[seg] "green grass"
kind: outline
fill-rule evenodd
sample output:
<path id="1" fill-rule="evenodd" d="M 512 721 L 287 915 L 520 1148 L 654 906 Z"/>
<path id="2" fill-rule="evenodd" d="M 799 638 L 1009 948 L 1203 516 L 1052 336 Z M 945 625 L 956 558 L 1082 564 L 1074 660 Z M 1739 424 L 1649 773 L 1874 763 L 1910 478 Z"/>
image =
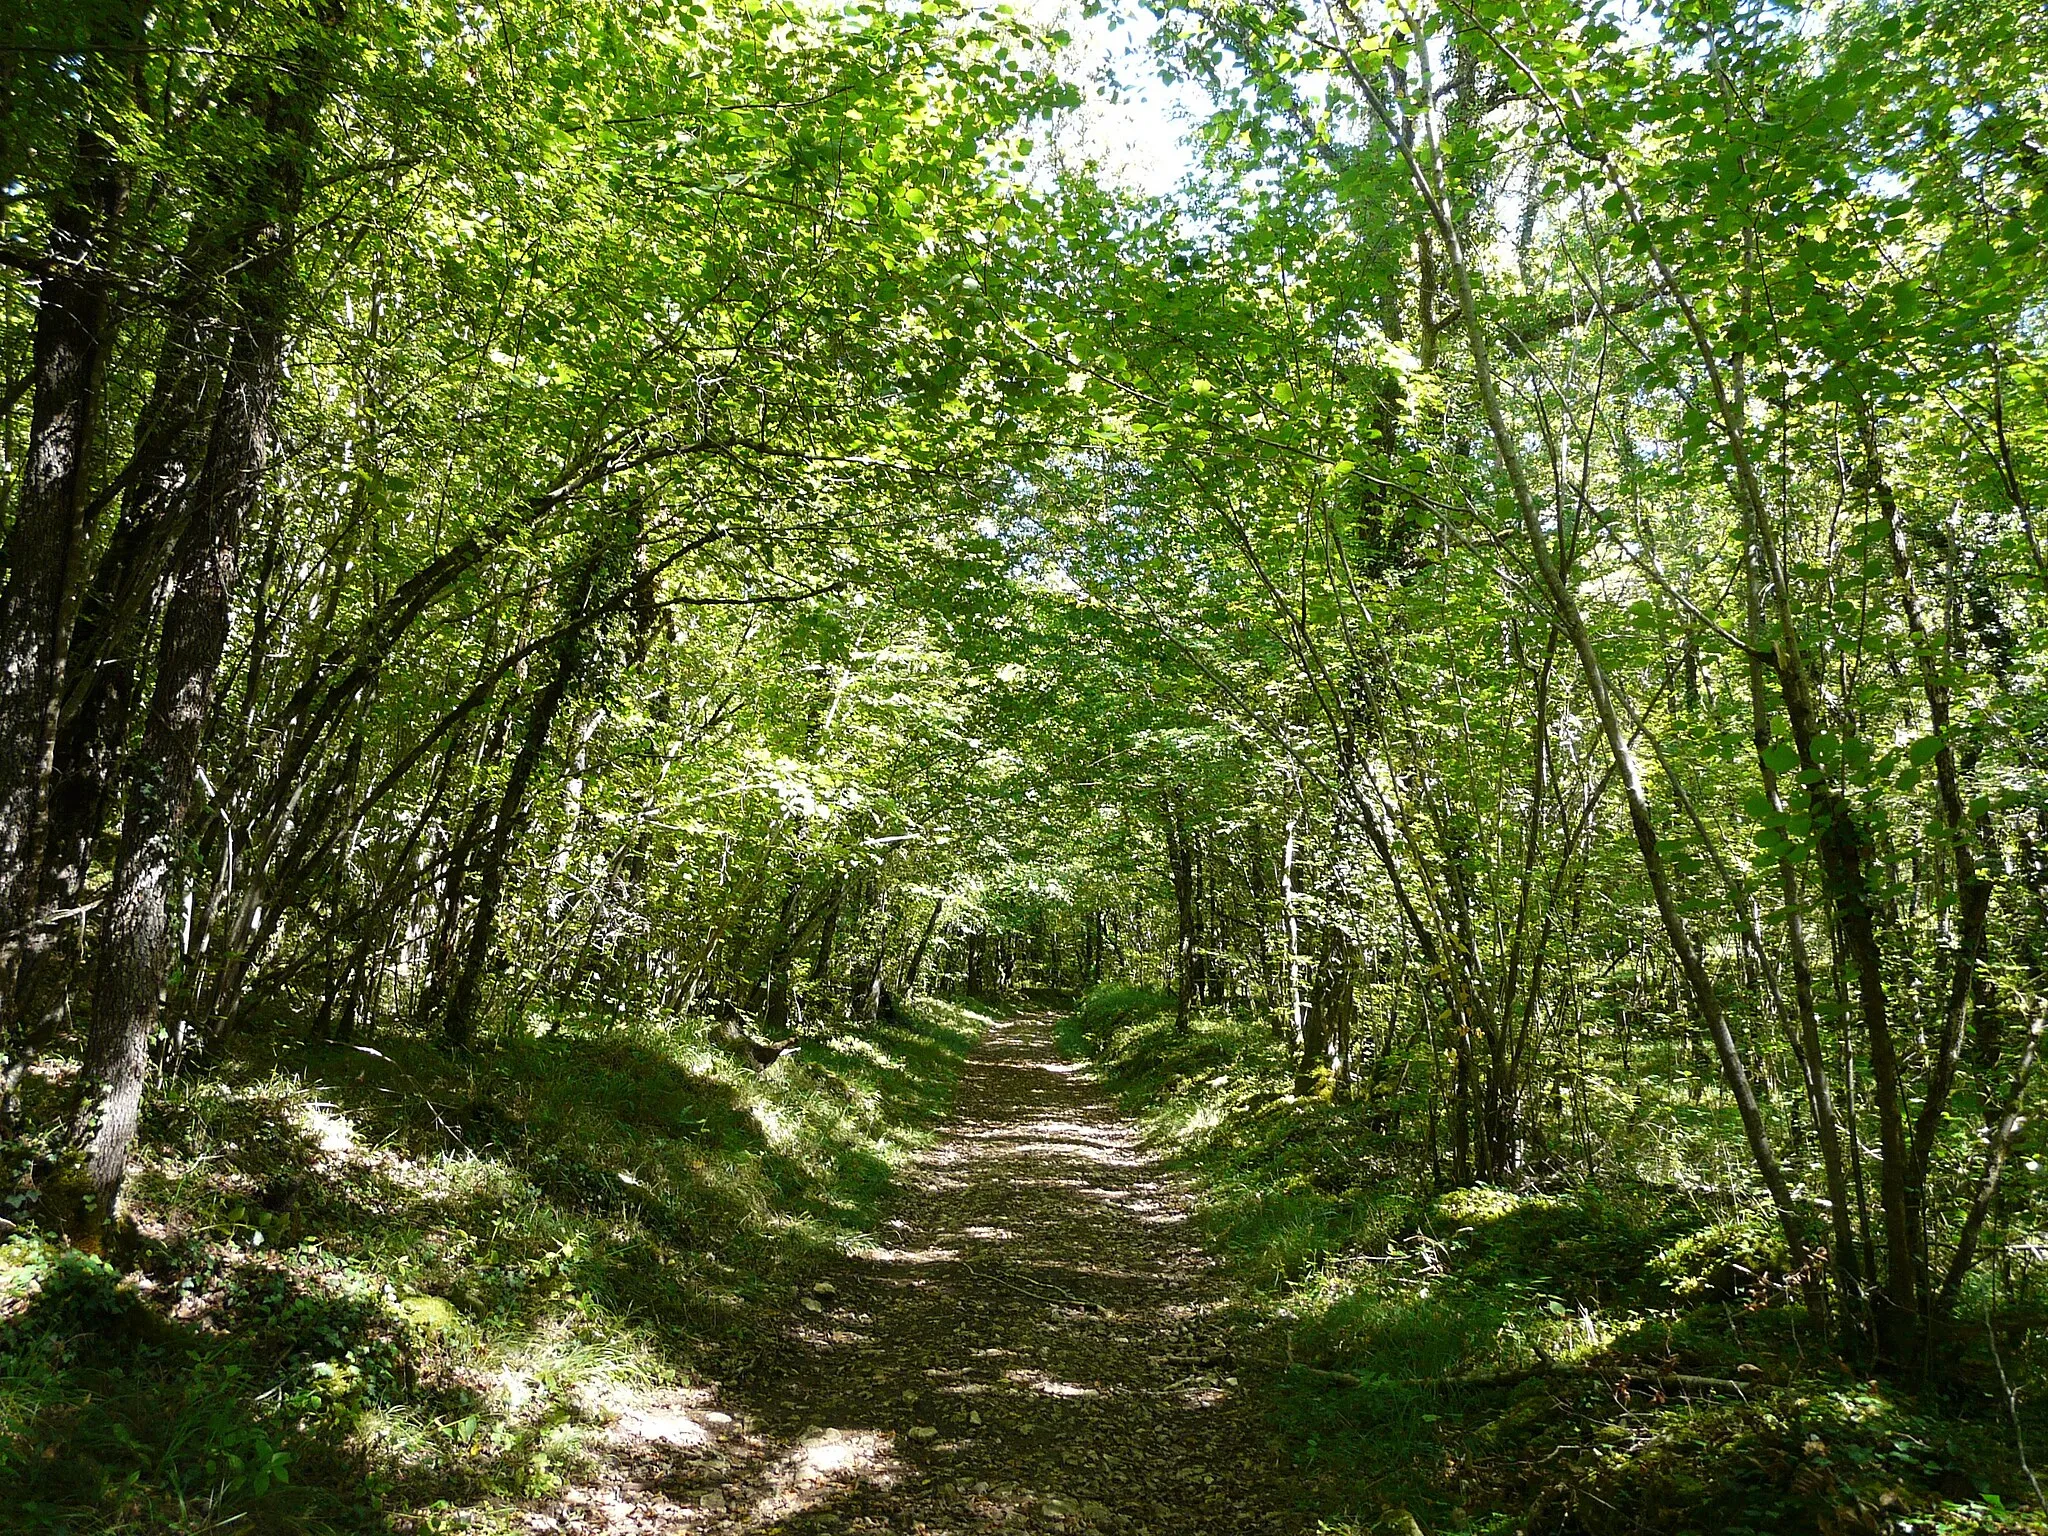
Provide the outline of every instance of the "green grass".
<path id="1" fill-rule="evenodd" d="M 895 1167 L 924 1140 L 986 1018 L 964 1007 L 926 1002 L 902 1025 L 867 1025 L 812 1042 L 761 1074 L 709 1044 L 697 1024 L 545 1020 L 472 1056 L 453 1057 L 414 1037 L 238 1057 L 204 1079 L 174 1080 L 150 1108 L 128 1199 L 137 1223 L 126 1273 L 26 1233 L 0 1247 L 0 1529 L 48 1531 L 360 1531 L 459 1523 L 466 1529 L 516 1528 L 516 1502 L 551 1492 L 595 1458 L 608 1399 L 635 1388 L 682 1383 L 788 1297 L 809 1270 L 872 1224 Z"/>
<path id="2" fill-rule="evenodd" d="M 1432 1190 L 1426 1158 L 1385 1132 L 1393 1087 L 1362 1104 L 1294 1094 L 1288 1053 L 1262 1020 L 1208 1010 L 1177 1034 L 1171 998 L 1134 988 L 1101 988 L 1061 1028 L 1066 1050 L 1090 1058 L 1154 1140 L 1196 1176 L 1206 1228 L 1271 1326 L 1271 1353 L 1302 1364 L 1287 1376 L 1282 1411 L 1299 1462 L 1350 1515 L 1332 1530 L 1405 1530 L 1393 1512 L 1411 1511 L 1426 1532 L 1593 1536 L 1625 1533 L 1919 1533 L 2048 1530 L 2013 1454 L 2010 1424 L 1983 1339 L 1961 1334 L 1936 1389 L 1850 1376 L 1784 1295 L 1782 1247 L 1767 1211 L 1605 1173 L 1520 1189 Z M 1553 1373 L 1496 1387 L 1445 1386 L 1445 1378 L 1527 1369 L 1545 1361 L 1600 1369 L 1602 1378 Z M 1661 1392 L 1643 1379 L 1675 1373 L 1742 1382 L 1744 1394 Z M 2037 1350 L 2019 1343 L 2003 1360 L 2031 1389 L 2045 1380 Z M 2026 1412 L 2032 1442 L 2048 1448 L 2048 1422 Z"/>

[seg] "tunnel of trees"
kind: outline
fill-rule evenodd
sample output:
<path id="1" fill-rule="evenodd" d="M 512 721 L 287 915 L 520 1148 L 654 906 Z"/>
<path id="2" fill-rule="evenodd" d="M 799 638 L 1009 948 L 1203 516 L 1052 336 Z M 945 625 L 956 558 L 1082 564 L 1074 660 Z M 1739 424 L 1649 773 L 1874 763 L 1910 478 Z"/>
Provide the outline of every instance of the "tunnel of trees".
<path id="1" fill-rule="evenodd" d="M 21 0 L 0 22 L 0 1202 L 15 1237 L 126 1262 L 125 1189 L 167 1107 L 294 1051 L 429 1055 L 473 1076 L 539 1041 L 602 1056 L 630 1028 L 706 1040 L 758 1072 L 804 1042 L 893 1026 L 920 996 L 1150 995 L 1163 1052 L 1224 1017 L 1280 1071 L 1267 1096 L 1326 1111 L 1358 1166 L 1422 1192 L 1633 1186 L 1697 1190 L 1752 1219 L 1809 1349 L 1874 1377 L 1939 1374 L 1969 1319 L 2028 1316 L 2048 1242 L 2032 1102 L 2048 1001 L 2048 577 L 2038 503 L 2048 479 L 2048 41 L 2022 0 L 1748 0 L 1159 3 L 1152 53 L 1208 105 L 1179 187 L 1144 196 L 1093 165 L 1063 127 L 1094 88 L 1061 65 L 1065 35 L 1007 8 L 922 2 Z"/>

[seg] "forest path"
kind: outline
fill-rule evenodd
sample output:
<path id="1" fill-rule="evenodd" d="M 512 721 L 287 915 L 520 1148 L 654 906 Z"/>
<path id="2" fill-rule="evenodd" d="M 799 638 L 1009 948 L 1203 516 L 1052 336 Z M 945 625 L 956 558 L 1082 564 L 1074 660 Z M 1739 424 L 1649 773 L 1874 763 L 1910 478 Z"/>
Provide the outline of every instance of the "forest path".
<path id="1" fill-rule="evenodd" d="M 853 1256 L 792 1306 L 788 1328 L 764 1340 L 739 1381 L 628 1411 L 614 1428 L 626 1482 L 587 1491 L 530 1522 L 540 1529 L 825 1533 L 1113 1532 L 1128 1536 L 1301 1531 L 1312 1524 L 1263 1411 L 1256 1366 L 1237 1357 L 1226 1284 L 1188 1226 L 1191 1202 L 1185 1186 L 1141 1146 L 1136 1130 L 1080 1066 L 1061 1061 L 1049 1016 L 1027 1015 L 996 1021 L 963 1073 L 951 1121 L 909 1171 L 881 1246 Z"/>

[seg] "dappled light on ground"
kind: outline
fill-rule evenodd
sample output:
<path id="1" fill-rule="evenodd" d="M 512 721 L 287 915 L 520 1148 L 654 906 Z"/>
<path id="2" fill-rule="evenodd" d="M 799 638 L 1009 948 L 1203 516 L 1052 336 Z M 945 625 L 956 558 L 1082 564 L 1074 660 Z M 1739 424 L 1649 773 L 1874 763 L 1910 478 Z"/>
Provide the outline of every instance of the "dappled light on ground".
<path id="1" fill-rule="evenodd" d="M 858 1053 L 808 1041 L 762 1072 L 685 1019 L 507 1034 L 486 1051 L 455 1055 L 395 1029 L 364 1042 L 273 1049 L 261 1040 L 204 1076 L 175 1078 L 152 1109 L 127 1193 L 134 1229 L 126 1272 L 29 1233 L 0 1234 L 0 1488 L 17 1495 L 27 1529 L 135 1534 L 222 1528 L 290 1532 L 686 1531 L 751 1512 L 798 1438 L 764 1436 L 701 1378 L 707 1356 L 770 1325 L 822 1360 L 850 1360 L 873 1345 L 873 1331 L 845 1307 L 795 1307 L 787 1281 L 875 1226 L 892 1172 L 928 1136 L 980 1021 L 948 1004 L 924 1002 L 914 1014 L 867 1025 Z M 811 1502 L 831 1497 L 841 1474 L 793 1462 L 787 1474 Z M 757 1470 L 759 1487 L 725 1502 L 736 1473 Z"/>
<path id="2" fill-rule="evenodd" d="M 900 1469 L 893 1455 L 893 1436 L 867 1431 L 814 1429 L 775 1462 L 765 1475 L 766 1491 L 748 1511 L 755 1522 L 782 1520 L 825 1505 L 850 1487 L 866 1484 L 885 1489 L 893 1485 Z"/>
<path id="3" fill-rule="evenodd" d="M 1189 1201 L 1095 1084 L 1056 1057 L 1047 1021 L 1031 1017 L 996 1023 L 962 1080 L 953 1122 L 909 1173 L 902 1207 L 879 1241 L 789 1298 L 787 1326 L 716 1392 L 729 1421 L 699 1443 L 688 1436 L 709 1421 L 699 1406 L 677 1423 L 645 1408 L 621 1417 L 648 1453 L 611 1497 L 640 1512 L 622 1522 L 614 1506 L 557 1499 L 535 1514 L 562 1529 L 748 1532 L 1113 1532 L 1137 1536 L 1306 1530 L 1286 1462 L 1262 1417 L 1256 1351 L 1234 1337 L 1223 1284 L 1188 1226 Z"/>

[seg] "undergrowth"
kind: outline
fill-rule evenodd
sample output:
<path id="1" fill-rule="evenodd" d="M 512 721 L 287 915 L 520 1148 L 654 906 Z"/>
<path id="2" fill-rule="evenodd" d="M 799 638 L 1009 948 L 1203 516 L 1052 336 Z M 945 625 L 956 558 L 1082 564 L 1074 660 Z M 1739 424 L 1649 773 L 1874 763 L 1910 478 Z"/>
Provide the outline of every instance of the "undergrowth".
<path id="1" fill-rule="evenodd" d="M 2023 1332 L 2009 1335 L 1995 1364 L 1980 1329 L 1959 1330 L 1934 1386 L 1852 1372 L 1785 1294 L 1782 1246 L 1767 1210 L 1719 1194 L 1604 1175 L 1503 1188 L 1434 1189 L 1428 1162 L 1384 1130 L 1385 1105 L 1295 1095 L 1289 1055 L 1263 1021 L 1211 1009 L 1177 1032 L 1170 997 L 1140 988 L 1098 987 L 1061 1026 L 1068 1054 L 1089 1058 L 1154 1139 L 1196 1175 L 1210 1235 L 1255 1296 L 1289 1362 L 1282 1405 L 1297 1456 L 1353 1513 L 1346 1530 L 1484 1536 L 1618 1536 L 1624 1532 L 1858 1536 L 2048 1530 L 2014 1450 L 2013 1427 L 1996 1368 L 2012 1374 L 2029 1443 L 2048 1446 L 2048 1423 L 2023 1405 L 2044 1364 Z"/>
<path id="2" fill-rule="evenodd" d="M 135 1224 L 118 1268 L 22 1230 L 0 1248 L 0 1529 L 58 1532 L 299 1532 L 516 1527 L 516 1503 L 552 1492 L 600 1453 L 601 1430 L 625 1392 L 687 1383 L 710 1352 L 743 1341 L 756 1307 L 785 1303 L 805 1272 L 870 1224 L 893 1167 L 925 1137 L 985 1019 L 967 1009 L 930 1001 L 900 1021 L 816 1039 L 762 1072 L 711 1045 L 701 1025 L 546 1018 L 478 1053 L 454 1056 L 415 1036 L 242 1056 L 153 1097 L 128 1197 Z"/>

